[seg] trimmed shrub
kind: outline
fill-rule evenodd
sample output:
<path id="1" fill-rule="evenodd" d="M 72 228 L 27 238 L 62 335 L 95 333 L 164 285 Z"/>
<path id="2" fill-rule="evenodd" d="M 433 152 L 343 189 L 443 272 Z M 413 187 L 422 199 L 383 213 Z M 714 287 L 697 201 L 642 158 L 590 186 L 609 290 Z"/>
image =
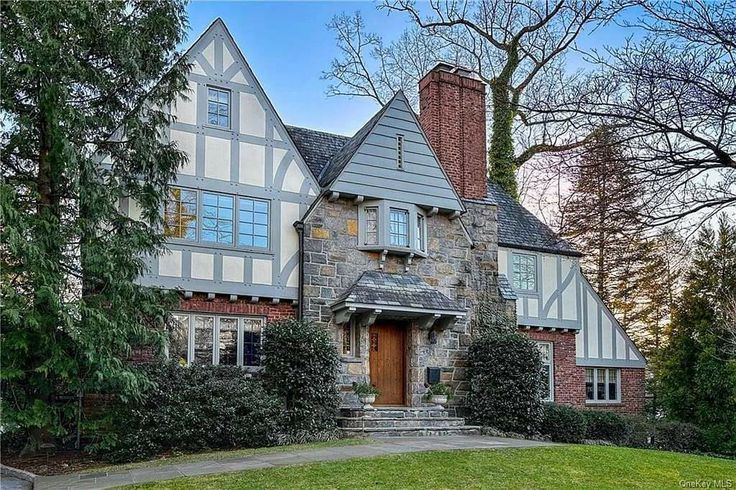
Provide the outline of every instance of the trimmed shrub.
<path id="1" fill-rule="evenodd" d="M 571 407 L 563 405 L 551 404 L 544 404 L 543 417 L 541 427 L 541 433 L 555 442 L 570 443 L 580 443 L 585 439 L 586 435 L 587 425 L 586 418 L 582 412 Z"/>
<path id="2" fill-rule="evenodd" d="M 586 439 L 607 441 L 616 444 L 623 444 L 627 439 L 629 429 L 629 425 L 626 418 L 613 412 L 586 410 L 583 412 L 586 419 L 587 426 Z"/>
<path id="3" fill-rule="evenodd" d="M 626 438 L 621 445 L 637 448 L 650 448 L 652 447 L 651 443 L 653 439 L 653 432 L 654 430 L 652 422 L 646 418 L 641 416 L 626 416 L 625 418 L 628 428 Z"/>
<path id="4" fill-rule="evenodd" d="M 702 429 L 690 423 L 671 421 L 658 421 L 654 426 L 654 439 L 653 443 L 656 448 L 662 450 L 682 452 L 690 452 L 699 451 L 704 449 Z"/>
<path id="5" fill-rule="evenodd" d="M 469 362 L 468 373 L 470 388 L 467 400 L 467 404 L 473 420 L 482 425 L 494 427 L 503 431 L 531 434 L 537 431 L 542 415 L 542 365 L 540 355 L 535 343 L 528 338 L 515 332 L 499 329 L 492 329 L 481 333 L 470 345 L 468 355 Z"/>
<path id="6" fill-rule="evenodd" d="M 111 414 L 112 426 L 104 444 L 91 447 L 113 461 L 129 461 L 142 459 L 166 452 L 192 452 L 205 450 L 269 446 L 278 443 L 282 412 L 282 402 L 267 391 L 260 380 L 246 379 L 244 370 L 233 366 L 192 366 L 184 368 L 173 363 L 161 366 L 148 366 L 143 369 L 155 386 L 144 393 L 141 401 L 115 405 Z"/>
<path id="7" fill-rule="evenodd" d="M 335 436 L 337 428 L 336 417 L 340 401 L 336 386 L 337 382 L 339 359 L 337 351 L 328 332 L 320 326 L 306 321 L 286 320 L 267 325 L 265 329 L 263 346 L 264 358 L 264 380 L 267 386 L 284 400 L 286 410 L 284 427 L 290 442 L 303 442 L 330 438 Z"/>

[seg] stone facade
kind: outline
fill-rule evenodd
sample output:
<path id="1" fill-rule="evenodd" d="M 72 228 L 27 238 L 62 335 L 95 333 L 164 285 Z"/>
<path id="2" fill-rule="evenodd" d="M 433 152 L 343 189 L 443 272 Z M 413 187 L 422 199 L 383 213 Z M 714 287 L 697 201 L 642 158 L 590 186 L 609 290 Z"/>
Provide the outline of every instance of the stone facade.
<path id="1" fill-rule="evenodd" d="M 337 347 L 342 345 L 342 328 L 336 325 L 329 306 L 338 296 L 355 282 L 363 271 L 381 269 L 386 272 L 415 274 L 457 303 L 468 311 L 468 317 L 457 321 L 451 328 L 440 332 L 422 330 L 412 321 L 407 321 L 407 402 L 412 406 L 420 406 L 425 392 L 426 367 L 441 367 L 441 380 L 451 385 L 456 397 L 454 402 L 459 405 L 468 389 L 465 381 L 466 353 L 472 334 L 469 318 L 475 301 L 478 280 L 492 274 L 496 269 L 496 207 L 491 205 L 467 202 L 468 212 L 461 221 L 439 214 L 427 218 L 428 258 L 415 257 L 409 265 L 405 257 L 388 255 L 382 265 L 378 253 L 358 250 L 358 208 L 351 200 L 339 199 L 333 202 L 323 200 L 305 221 L 304 306 L 304 317 L 322 324 L 332 331 Z M 351 391 L 353 382 L 369 381 L 368 327 L 362 327 L 359 335 L 361 348 L 358 357 L 342 357 L 340 387 L 345 405 L 355 405 L 357 401 Z"/>

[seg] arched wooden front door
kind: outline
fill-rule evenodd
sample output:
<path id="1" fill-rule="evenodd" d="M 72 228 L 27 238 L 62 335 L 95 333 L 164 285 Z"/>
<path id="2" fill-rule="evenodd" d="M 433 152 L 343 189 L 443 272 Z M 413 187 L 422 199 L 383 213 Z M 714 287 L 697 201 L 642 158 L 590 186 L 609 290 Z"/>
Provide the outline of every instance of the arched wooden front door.
<path id="1" fill-rule="evenodd" d="M 371 384 L 377 387 L 380 393 L 376 400 L 376 405 L 406 405 L 406 327 L 400 323 L 384 322 L 379 322 L 369 327 L 369 359 Z"/>

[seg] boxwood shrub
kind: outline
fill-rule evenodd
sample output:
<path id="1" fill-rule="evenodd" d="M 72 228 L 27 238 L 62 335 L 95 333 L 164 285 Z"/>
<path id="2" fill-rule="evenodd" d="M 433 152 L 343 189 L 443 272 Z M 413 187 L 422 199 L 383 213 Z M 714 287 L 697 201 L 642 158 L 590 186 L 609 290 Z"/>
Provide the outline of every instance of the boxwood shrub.
<path id="1" fill-rule="evenodd" d="M 580 411 L 568 406 L 550 403 L 544 405 L 542 422 L 540 432 L 545 436 L 555 442 L 570 443 L 580 443 L 586 438 L 587 424 L 585 415 Z"/>
<path id="2" fill-rule="evenodd" d="M 285 411 L 284 427 L 290 442 L 303 442 L 334 437 L 337 429 L 336 416 L 340 401 L 337 389 L 337 381 L 339 357 L 330 335 L 323 327 L 306 321 L 286 320 L 267 325 L 265 329 L 263 346 L 264 358 L 264 380 L 267 386 L 284 401 Z"/>
<path id="3" fill-rule="evenodd" d="M 583 412 L 586 419 L 587 426 L 586 439 L 607 441 L 616 444 L 623 444 L 627 439 L 629 428 L 628 420 L 624 417 L 618 414 L 612 412 L 602 411 L 586 410 Z"/>
<path id="4" fill-rule="evenodd" d="M 174 363 L 143 368 L 155 387 L 145 392 L 141 400 L 118 404 L 112 408 L 111 425 L 104 443 L 93 447 L 113 461 L 126 461 L 137 460 L 168 452 L 192 452 L 205 450 L 269 446 L 278 443 L 282 424 L 283 405 L 281 400 L 266 390 L 260 380 L 246 379 L 246 373 L 240 368 L 232 366 L 199 366 L 181 367 Z"/>
<path id="5" fill-rule="evenodd" d="M 469 361 L 468 372 L 470 388 L 467 403 L 472 419 L 477 423 L 504 431 L 525 434 L 535 433 L 538 429 L 542 414 L 542 367 L 540 355 L 535 343 L 521 334 L 503 329 L 488 329 L 475 338 L 469 347 L 468 357 Z"/>
<path id="6" fill-rule="evenodd" d="M 689 423 L 674 421 L 666 421 L 657 421 L 654 425 L 653 445 L 658 449 L 681 452 L 689 452 L 700 451 L 704 449 L 703 436 L 703 431 L 698 427 Z"/>

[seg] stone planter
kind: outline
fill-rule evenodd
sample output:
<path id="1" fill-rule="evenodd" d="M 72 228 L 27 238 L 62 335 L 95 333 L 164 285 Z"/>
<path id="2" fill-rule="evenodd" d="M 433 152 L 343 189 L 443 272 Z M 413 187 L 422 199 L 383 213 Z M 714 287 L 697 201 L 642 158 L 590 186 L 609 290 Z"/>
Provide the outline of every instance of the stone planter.
<path id="1" fill-rule="evenodd" d="M 435 404 L 438 408 L 444 408 L 443 406 L 447 403 L 448 399 L 449 398 L 445 395 L 432 395 L 430 398 L 431 403 Z"/>
<path id="2" fill-rule="evenodd" d="M 359 395 L 359 399 L 365 410 L 372 409 L 374 409 L 372 405 L 375 401 L 377 395 L 371 394 L 368 395 Z"/>

